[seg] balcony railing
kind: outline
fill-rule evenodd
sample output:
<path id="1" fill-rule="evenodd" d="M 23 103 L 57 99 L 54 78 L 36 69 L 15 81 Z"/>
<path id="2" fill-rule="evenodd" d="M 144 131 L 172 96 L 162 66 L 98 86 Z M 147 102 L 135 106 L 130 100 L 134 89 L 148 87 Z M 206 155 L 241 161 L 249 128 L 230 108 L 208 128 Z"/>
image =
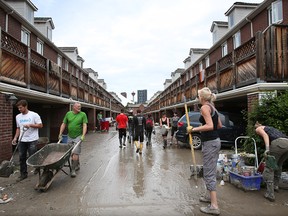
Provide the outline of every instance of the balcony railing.
<path id="1" fill-rule="evenodd" d="M 100 88 L 98 84 L 93 80 L 77 65 L 72 60 L 69 64 L 69 70 L 66 70 L 56 64 L 49 59 L 35 51 L 0 28 L 1 34 L 0 33 L 1 41 L 1 54 L 0 82 L 4 82 L 51 94 L 66 98 L 70 98 L 91 103 L 103 104 L 104 95 L 98 92 L 105 91 L 105 98 L 110 98 L 110 96 L 105 90 Z M 76 69 L 83 79 L 84 80 L 80 80 L 75 76 L 70 74 Z M 120 107 L 119 102 L 116 107 Z M 108 107 L 106 103 L 104 107 Z"/>
<path id="2" fill-rule="evenodd" d="M 205 69 L 204 78 L 200 79 L 200 75 L 197 71 L 199 67 L 198 63 L 181 75 L 180 79 L 183 84 L 176 90 L 180 93 L 178 95 L 184 95 L 193 99 L 197 93 L 198 90 L 207 85 L 213 92 L 222 92 L 260 82 L 279 82 L 288 81 L 288 47 L 287 43 L 288 33 L 288 26 L 284 25 L 272 25 L 264 32 L 257 32 L 255 36 L 234 50 Z M 190 71 L 197 72 L 189 81 L 184 82 L 186 75 Z M 163 109 L 164 101 L 163 97 L 160 97 L 161 108 Z M 165 95 L 172 87 L 168 87 L 161 95 Z M 177 96 L 177 102 L 181 101 Z"/>

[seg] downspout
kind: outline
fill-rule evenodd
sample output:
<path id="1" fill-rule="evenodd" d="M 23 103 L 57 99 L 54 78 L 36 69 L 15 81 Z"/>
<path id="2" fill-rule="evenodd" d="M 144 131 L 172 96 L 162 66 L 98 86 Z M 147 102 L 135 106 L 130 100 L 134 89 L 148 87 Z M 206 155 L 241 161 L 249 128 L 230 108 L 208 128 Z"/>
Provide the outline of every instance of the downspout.
<path id="1" fill-rule="evenodd" d="M 9 16 L 9 15 L 13 14 L 14 11 L 12 9 L 10 12 L 6 13 L 5 26 L 5 32 L 8 32 Z"/>
<path id="2" fill-rule="evenodd" d="M 246 18 L 245 18 L 247 22 L 250 22 L 250 26 L 251 36 L 252 39 L 254 37 L 253 30 L 253 24 L 251 20 L 250 19 L 249 20 L 247 16 Z"/>

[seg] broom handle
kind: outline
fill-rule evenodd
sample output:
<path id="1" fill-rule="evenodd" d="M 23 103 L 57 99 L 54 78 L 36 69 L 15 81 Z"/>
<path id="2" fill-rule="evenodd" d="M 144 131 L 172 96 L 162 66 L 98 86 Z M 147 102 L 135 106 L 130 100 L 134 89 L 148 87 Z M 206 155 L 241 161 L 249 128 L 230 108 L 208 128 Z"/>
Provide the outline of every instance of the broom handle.
<path id="1" fill-rule="evenodd" d="M 192 135 L 193 134 L 189 133 L 189 143 L 191 148 L 192 158 L 193 163 L 194 167 L 195 179 L 197 179 L 197 170 L 195 157 L 193 144 Z M 187 126 L 190 126 L 190 121 L 187 107 L 186 100 L 185 101 L 184 105 L 185 107 L 185 112 L 187 124 Z"/>
<path id="2" fill-rule="evenodd" d="M 29 128 L 27 128 L 23 127 L 23 131 L 19 139 L 18 138 L 18 142 L 14 150 L 11 158 L 9 163 L 11 164 L 13 160 L 14 157 L 19 145 L 20 145 L 20 143 L 24 134 Z"/>

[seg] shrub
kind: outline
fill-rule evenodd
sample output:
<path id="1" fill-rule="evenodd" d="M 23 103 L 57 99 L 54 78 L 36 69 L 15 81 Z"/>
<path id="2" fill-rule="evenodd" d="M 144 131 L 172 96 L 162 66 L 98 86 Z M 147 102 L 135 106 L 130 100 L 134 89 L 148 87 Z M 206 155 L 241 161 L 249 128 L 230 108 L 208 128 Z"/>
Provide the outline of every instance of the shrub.
<path id="1" fill-rule="evenodd" d="M 256 121 L 257 121 L 263 125 L 267 125 L 278 129 L 284 133 L 288 135 L 288 91 L 281 91 L 283 92 L 271 93 L 268 94 L 259 101 L 255 101 L 255 103 L 251 106 L 253 107 L 251 112 L 247 114 L 247 111 L 243 111 L 244 116 L 247 122 L 246 134 L 249 136 L 254 138 L 257 144 L 257 151 L 261 158 L 264 151 L 265 151 L 265 147 L 263 139 L 255 133 L 254 125 Z M 244 150 L 250 153 L 254 153 L 254 145 L 250 142 L 246 142 L 244 145 Z"/>

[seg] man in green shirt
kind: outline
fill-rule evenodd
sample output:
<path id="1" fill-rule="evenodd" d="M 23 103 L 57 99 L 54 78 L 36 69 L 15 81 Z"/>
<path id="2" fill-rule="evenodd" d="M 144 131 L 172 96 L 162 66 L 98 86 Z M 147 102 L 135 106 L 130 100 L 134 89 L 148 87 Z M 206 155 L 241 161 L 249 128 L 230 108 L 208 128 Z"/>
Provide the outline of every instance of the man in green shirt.
<path id="1" fill-rule="evenodd" d="M 97 116 L 98 126 L 97 130 L 98 129 L 100 132 L 101 130 L 101 122 L 103 118 L 102 112 L 100 111 Z"/>
<path id="2" fill-rule="evenodd" d="M 59 140 L 63 139 L 62 138 L 62 134 L 65 129 L 67 124 L 68 130 L 68 143 L 73 143 L 75 144 L 79 142 L 84 140 L 86 132 L 87 132 L 87 125 L 88 121 L 87 116 L 84 112 L 81 111 L 81 104 L 77 102 L 72 106 L 72 111 L 68 111 L 66 114 L 60 127 L 59 136 Z M 80 170 L 79 156 L 81 152 L 81 143 L 80 143 L 77 148 L 75 148 L 72 152 L 71 156 L 72 160 L 71 162 L 72 164 L 71 177 L 76 177 L 76 170 Z"/>

